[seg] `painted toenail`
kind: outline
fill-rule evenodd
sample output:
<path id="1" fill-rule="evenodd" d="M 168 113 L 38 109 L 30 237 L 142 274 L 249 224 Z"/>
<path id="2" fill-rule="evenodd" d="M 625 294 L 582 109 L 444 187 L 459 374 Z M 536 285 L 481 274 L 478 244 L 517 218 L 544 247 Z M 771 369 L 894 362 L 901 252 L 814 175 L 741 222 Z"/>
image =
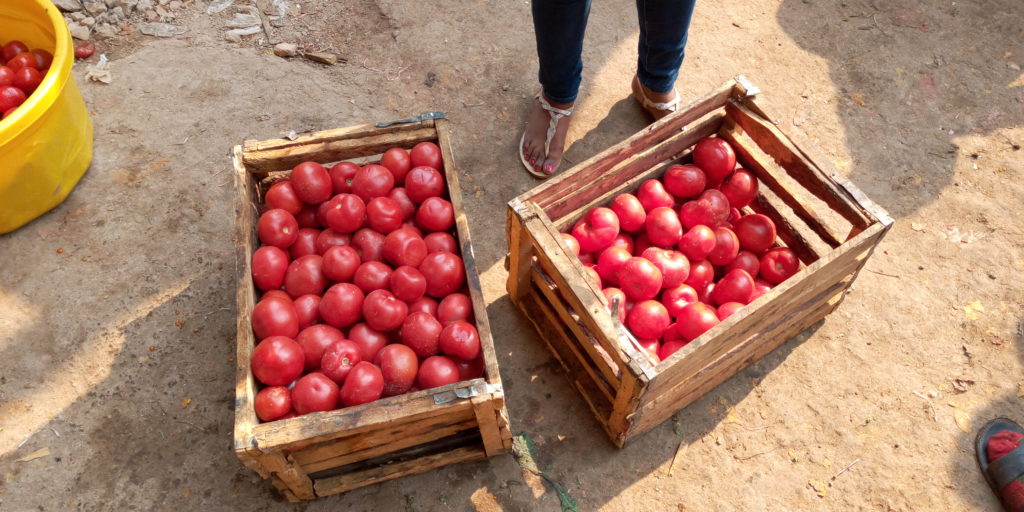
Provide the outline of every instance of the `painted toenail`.
<path id="1" fill-rule="evenodd" d="M 548 173 L 552 173 L 554 169 L 554 166 L 549 164 L 544 167 L 544 171 Z"/>

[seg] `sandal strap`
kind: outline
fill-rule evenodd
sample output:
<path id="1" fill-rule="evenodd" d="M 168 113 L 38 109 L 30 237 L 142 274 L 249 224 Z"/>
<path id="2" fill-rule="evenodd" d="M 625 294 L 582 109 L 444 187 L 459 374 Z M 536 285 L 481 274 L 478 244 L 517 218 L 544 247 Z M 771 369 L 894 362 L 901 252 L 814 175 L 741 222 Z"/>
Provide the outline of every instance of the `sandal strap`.
<path id="1" fill-rule="evenodd" d="M 675 91 L 675 98 L 668 102 L 655 102 L 651 100 L 642 92 L 642 97 L 644 105 L 647 108 L 659 110 L 666 110 L 671 112 L 675 112 L 679 105 L 679 95 L 677 91 Z"/>
<path id="2" fill-rule="evenodd" d="M 989 464 L 988 472 L 998 489 L 1001 490 L 1024 474 L 1024 446 L 1019 446 L 1007 454 Z"/>
<path id="3" fill-rule="evenodd" d="M 544 146 L 545 154 L 549 153 L 550 144 L 556 132 L 558 123 L 561 119 L 572 115 L 572 109 L 562 109 L 552 106 L 544 97 L 542 92 L 537 94 L 536 98 L 544 110 L 547 111 L 550 117 L 549 126 L 546 135 Z"/>

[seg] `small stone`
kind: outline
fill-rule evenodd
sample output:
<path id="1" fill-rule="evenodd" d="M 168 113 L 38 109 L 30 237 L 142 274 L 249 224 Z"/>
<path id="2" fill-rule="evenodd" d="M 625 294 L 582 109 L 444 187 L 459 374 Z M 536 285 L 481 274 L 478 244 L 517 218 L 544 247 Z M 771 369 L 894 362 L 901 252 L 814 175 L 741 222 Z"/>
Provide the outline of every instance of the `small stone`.
<path id="1" fill-rule="evenodd" d="M 136 4 L 136 9 L 140 11 L 145 12 L 153 9 L 153 5 L 152 0 L 138 0 Z"/>
<path id="2" fill-rule="evenodd" d="M 305 53 L 304 56 L 307 59 L 316 62 L 328 65 L 333 65 L 337 63 L 337 56 L 333 54 L 329 53 Z"/>
<path id="3" fill-rule="evenodd" d="M 126 14 L 124 10 L 121 6 L 117 6 L 109 11 L 109 13 L 114 22 L 118 22 L 122 21 L 126 18 Z"/>
<path id="4" fill-rule="evenodd" d="M 82 10 L 83 6 L 81 4 L 78 0 L 53 0 L 54 5 L 56 5 L 61 11 L 68 12 L 76 12 Z"/>
<path id="5" fill-rule="evenodd" d="M 122 7 L 125 13 L 129 13 L 136 8 L 137 4 L 138 4 L 138 0 L 115 0 L 116 6 Z"/>
<path id="6" fill-rule="evenodd" d="M 236 33 L 232 32 L 229 31 L 225 36 L 225 40 L 229 42 L 237 43 L 242 41 L 242 36 Z"/>
<path id="7" fill-rule="evenodd" d="M 150 10 L 145 11 L 145 16 L 148 22 L 154 22 L 158 20 L 159 19 L 159 15 L 154 10 L 150 9 Z"/>
<path id="8" fill-rule="evenodd" d="M 107 10 L 107 6 L 103 1 L 99 0 L 88 0 L 82 3 L 85 11 L 94 16 L 104 12 Z"/>
<path id="9" fill-rule="evenodd" d="M 164 6 L 170 3 L 171 0 L 158 0 L 159 5 Z"/>
<path id="10" fill-rule="evenodd" d="M 79 12 L 73 12 L 69 14 L 69 18 L 74 21 L 79 22 L 80 22 L 87 17 L 85 13 Z"/>
<path id="11" fill-rule="evenodd" d="M 96 19 L 92 17 L 85 17 L 79 22 L 83 25 L 87 27 L 93 27 L 96 23 Z"/>
<path id="12" fill-rule="evenodd" d="M 98 37 L 105 38 L 110 38 L 116 36 L 118 30 L 113 26 L 106 23 L 101 23 L 96 26 L 94 30 L 94 34 Z"/>
<path id="13" fill-rule="evenodd" d="M 1015 71 L 1021 71 L 1021 66 L 1014 62 L 1011 62 L 1007 64 L 1008 68 Z"/>
<path id="14" fill-rule="evenodd" d="M 274 46 L 274 54 L 280 57 L 284 57 L 284 58 L 297 56 L 298 52 L 298 48 L 296 44 L 290 43 L 280 43 Z"/>
<path id="15" fill-rule="evenodd" d="M 155 10 L 156 13 L 161 17 L 166 17 L 170 14 L 169 13 L 163 6 L 157 6 Z"/>
<path id="16" fill-rule="evenodd" d="M 178 10 L 182 8 L 183 7 L 183 3 L 179 0 L 171 0 L 173 1 L 169 2 L 168 7 L 172 10 Z"/>
<path id="17" fill-rule="evenodd" d="M 68 24 L 69 31 L 73 38 L 85 41 L 89 40 L 91 32 L 89 28 L 76 22 L 72 22 Z"/>
<path id="18" fill-rule="evenodd" d="M 105 0 L 105 3 L 108 8 L 113 8 L 116 4 L 117 0 Z"/>

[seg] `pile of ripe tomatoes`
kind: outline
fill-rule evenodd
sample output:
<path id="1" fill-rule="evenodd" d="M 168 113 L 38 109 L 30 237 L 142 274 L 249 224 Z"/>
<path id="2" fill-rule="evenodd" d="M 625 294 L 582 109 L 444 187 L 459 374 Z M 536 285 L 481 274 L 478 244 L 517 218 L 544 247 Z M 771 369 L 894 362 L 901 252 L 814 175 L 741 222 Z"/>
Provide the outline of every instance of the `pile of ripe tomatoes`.
<path id="1" fill-rule="evenodd" d="M 0 49 L 0 119 L 10 116 L 38 87 L 52 64 L 53 56 L 49 51 L 41 49 L 31 49 L 21 41 L 14 40 L 2 45 Z"/>

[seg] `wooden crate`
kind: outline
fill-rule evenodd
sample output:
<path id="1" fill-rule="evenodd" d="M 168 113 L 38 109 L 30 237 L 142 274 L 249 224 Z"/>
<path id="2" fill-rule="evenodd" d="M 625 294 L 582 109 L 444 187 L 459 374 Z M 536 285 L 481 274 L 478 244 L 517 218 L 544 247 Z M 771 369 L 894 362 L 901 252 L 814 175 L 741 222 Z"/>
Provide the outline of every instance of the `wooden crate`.
<path id="1" fill-rule="evenodd" d="M 615 445 L 622 447 L 627 441 L 651 429 L 723 381 L 829 314 L 840 302 L 851 283 L 891 225 L 891 218 L 803 143 L 795 142 L 771 122 L 753 85 L 739 77 L 631 137 L 511 201 L 508 210 L 508 290 L 511 299 L 533 323 Z M 566 231 L 590 208 L 608 203 L 616 194 L 635 190 L 643 180 L 660 177 L 669 165 L 684 160 L 698 139 L 716 134 L 734 144 L 739 164 L 757 175 L 761 183 L 759 196 L 749 209 L 770 216 L 777 225 L 781 242 L 795 250 L 805 266 L 798 273 L 660 363 L 647 355 L 609 309 L 598 286 L 584 277 L 582 264 L 563 244 L 558 233 Z"/>
<path id="2" fill-rule="evenodd" d="M 306 500 L 341 492 L 459 462 L 481 460 L 510 450 L 511 437 L 494 347 L 454 162 L 447 119 L 439 119 L 380 127 L 369 125 L 317 132 L 289 140 L 248 141 L 233 149 L 237 194 L 236 228 L 238 272 L 237 362 L 234 449 L 242 463 L 269 480 L 291 501 Z M 255 341 L 251 329 L 251 314 L 257 295 L 251 276 L 251 256 L 258 243 L 255 227 L 262 198 L 270 183 L 287 175 L 292 167 L 305 160 L 326 163 L 344 160 L 375 161 L 389 147 L 409 148 L 422 141 L 432 141 L 441 147 L 448 190 L 456 215 L 456 226 L 485 363 L 485 377 L 380 400 L 364 405 L 260 424 L 253 407 L 257 387 L 249 365 Z"/>

